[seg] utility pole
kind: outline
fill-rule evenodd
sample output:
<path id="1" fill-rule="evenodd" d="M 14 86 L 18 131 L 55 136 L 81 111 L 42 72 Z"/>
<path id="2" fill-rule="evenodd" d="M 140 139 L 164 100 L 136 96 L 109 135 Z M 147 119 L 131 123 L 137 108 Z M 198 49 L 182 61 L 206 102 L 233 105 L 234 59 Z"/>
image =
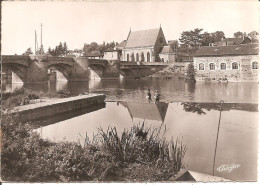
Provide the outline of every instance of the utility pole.
<path id="1" fill-rule="evenodd" d="M 42 22 L 40 26 L 41 26 L 41 47 L 40 54 L 42 55 L 43 46 L 42 45 L 42 25 L 43 27 Z"/>
<path id="2" fill-rule="evenodd" d="M 36 35 L 36 29 L 35 32 L 35 56 L 36 54 L 36 38 L 37 40 Z"/>

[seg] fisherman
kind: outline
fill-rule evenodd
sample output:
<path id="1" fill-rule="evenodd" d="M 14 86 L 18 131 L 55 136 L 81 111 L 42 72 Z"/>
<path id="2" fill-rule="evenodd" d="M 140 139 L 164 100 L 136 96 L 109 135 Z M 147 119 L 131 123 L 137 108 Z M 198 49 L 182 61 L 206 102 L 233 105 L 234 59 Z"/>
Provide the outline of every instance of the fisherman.
<path id="1" fill-rule="evenodd" d="M 151 96 L 150 89 L 148 89 L 147 96 L 146 96 L 149 102 L 150 103 L 152 99 Z"/>
<path id="2" fill-rule="evenodd" d="M 154 98 L 155 98 L 155 103 L 158 103 L 159 101 L 160 94 L 159 94 L 158 90 L 156 90 Z"/>

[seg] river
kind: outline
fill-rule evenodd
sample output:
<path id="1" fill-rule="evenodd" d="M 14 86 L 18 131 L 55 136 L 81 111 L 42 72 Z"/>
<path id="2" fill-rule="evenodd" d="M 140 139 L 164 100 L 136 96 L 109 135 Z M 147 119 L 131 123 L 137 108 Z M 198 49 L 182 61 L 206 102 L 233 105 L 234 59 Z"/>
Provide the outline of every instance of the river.
<path id="1" fill-rule="evenodd" d="M 202 102 L 218 102 L 223 99 L 225 102 L 248 103 L 258 103 L 258 83 L 243 82 L 235 83 L 200 82 L 192 83 L 185 83 L 183 79 L 160 80 L 158 79 L 139 80 L 131 79 L 113 80 L 104 80 L 94 81 L 94 80 L 82 82 L 68 82 L 46 83 L 20 84 L 15 84 L 3 85 L 3 91 L 10 91 L 22 86 L 29 89 L 47 92 L 48 91 L 70 91 L 74 96 L 85 92 L 103 93 L 107 95 L 107 101 L 128 101 L 141 102 L 146 98 L 147 89 L 151 89 L 152 95 L 157 89 L 161 95 L 161 101 L 166 102 L 183 102 L 187 101 Z"/>
<path id="2" fill-rule="evenodd" d="M 94 92 L 107 94 L 106 103 L 98 106 L 90 110 L 79 110 L 66 115 L 61 115 L 46 119 L 46 123 L 36 130 L 42 137 L 56 142 L 63 141 L 70 141 L 84 143 L 86 134 L 91 137 L 98 132 L 97 128 L 101 127 L 105 130 L 109 126 L 115 126 L 119 132 L 132 126 L 144 122 L 146 127 L 152 127 L 157 128 L 161 126 L 166 130 L 166 137 L 168 140 L 182 138 L 182 142 L 187 146 L 187 150 L 184 160 L 186 169 L 207 174 L 212 175 L 212 171 L 219 116 L 219 101 L 224 100 L 221 122 L 220 126 L 216 159 L 215 171 L 215 175 L 223 177 L 228 179 L 240 181 L 253 181 L 257 179 L 258 113 L 258 83 L 213 83 L 208 82 L 186 83 L 182 80 L 177 79 L 173 80 L 133 80 L 106 80 L 83 82 L 65 82 L 38 84 L 24 84 L 23 86 L 28 89 L 46 91 L 70 91 L 74 96 L 86 92 Z M 161 95 L 160 104 L 148 103 L 146 97 L 147 89 L 151 89 L 152 95 L 157 89 Z M 230 172 L 216 170 L 223 165 L 235 165 L 239 166 Z M 193 107 L 187 106 L 180 102 L 199 102 L 201 109 L 197 110 Z M 5 86 L 5 91 L 11 91 L 20 85 L 14 84 L 10 86 Z"/>

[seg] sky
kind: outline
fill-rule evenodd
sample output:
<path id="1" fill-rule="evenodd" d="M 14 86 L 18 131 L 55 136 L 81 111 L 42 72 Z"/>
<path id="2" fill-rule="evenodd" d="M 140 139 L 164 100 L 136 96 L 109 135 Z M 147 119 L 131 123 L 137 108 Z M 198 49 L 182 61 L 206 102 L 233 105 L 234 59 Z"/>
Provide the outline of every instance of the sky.
<path id="1" fill-rule="evenodd" d="M 166 40 L 172 40 L 179 39 L 183 31 L 192 30 L 196 28 L 203 28 L 203 30 L 208 32 L 223 31 L 227 37 L 232 37 L 234 32 L 239 31 L 245 32 L 258 31 L 259 27 L 258 4 L 258 0 L 230 1 L 212 1 L 208 0 L 186 1 L 150 1 L 108 1 L 104 2 L 79 1 L 53 2 L 49 1 L 37 2 L 20 2 L 16 1 L 10 2 L 2 2 L 2 38 L 1 42 L 3 55 L 22 54 L 27 48 L 31 48 L 34 52 L 35 34 L 35 30 L 37 31 L 39 47 L 40 45 L 40 24 L 43 23 L 43 45 L 46 52 L 49 47 L 53 48 L 61 42 L 67 42 L 68 49 L 82 49 L 84 44 L 94 42 L 100 43 L 107 42 L 120 42 L 126 39 L 130 29 L 133 31 L 147 29 L 157 28 L 162 27 Z"/>

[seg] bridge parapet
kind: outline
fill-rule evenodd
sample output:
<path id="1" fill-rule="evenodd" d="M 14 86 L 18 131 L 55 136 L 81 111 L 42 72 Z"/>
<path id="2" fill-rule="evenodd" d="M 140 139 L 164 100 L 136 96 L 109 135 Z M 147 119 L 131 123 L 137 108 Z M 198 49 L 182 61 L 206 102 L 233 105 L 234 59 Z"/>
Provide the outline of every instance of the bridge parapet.
<path id="1" fill-rule="evenodd" d="M 149 66 L 154 67 L 159 66 L 157 67 L 162 66 L 164 66 L 165 67 L 169 65 L 168 63 L 158 62 L 150 62 L 152 63 L 148 62 L 127 62 L 121 61 L 120 64 L 120 69 L 136 68 L 147 68 Z"/>
<path id="2" fill-rule="evenodd" d="M 29 63 L 31 60 L 30 56 L 24 55 L 2 55 L 1 58 L 3 64 L 18 64 L 28 67 L 29 65 Z"/>
<path id="3" fill-rule="evenodd" d="M 131 66 L 143 66 L 141 65 L 146 66 L 168 66 L 169 64 L 170 63 L 158 62 L 134 62 L 120 61 L 120 65 Z"/>
<path id="4" fill-rule="evenodd" d="M 105 69 L 107 67 L 108 63 L 108 61 L 104 59 L 88 59 L 90 67 L 92 65 L 99 65 L 104 67 Z"/>
<path id="5" fill-rule="evenodd" d="M 46 63 L 48 66 L 53 65 L 63 64 L 71 66 L 73 66 L 74 62 L 75 62 L 73 58 L 59 57 L 49 57 L 49 56 L 42 62 L 46 62 Z"/>

